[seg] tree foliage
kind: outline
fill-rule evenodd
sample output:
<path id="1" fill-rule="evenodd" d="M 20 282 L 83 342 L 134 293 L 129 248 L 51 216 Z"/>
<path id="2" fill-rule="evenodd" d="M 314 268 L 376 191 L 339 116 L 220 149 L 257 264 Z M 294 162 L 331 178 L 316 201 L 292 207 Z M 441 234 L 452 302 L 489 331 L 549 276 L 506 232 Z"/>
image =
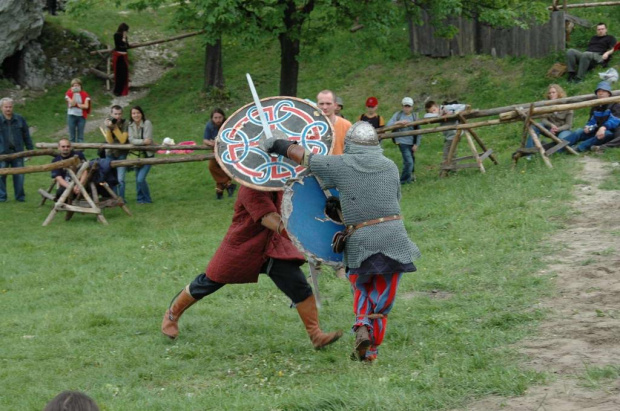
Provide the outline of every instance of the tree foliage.
<path id="1" fill-rule="evenodd" d="M 204 29 L 206 43 L 213 45 L 224 36 L 229 36 L 244 44 L 258 44 L 269 38 L 277 38 L 281 46 L 280 93 L 284 95 L 295 95 L 298 69 L 297 59 L 303 46 L 310 45 L 319 38 L 329 36 L 336 29 L 350 27 L 355 24 L 363 28 L 364 41 L 385 42 L 389 37 L 389 31 L 402 26 L 407 17 L 418 18 L 422 10 L 428 11 L 437 34 L 450 38 L 457 32 L 457 28 L 444 22 L 448 16 L 463 16 L 477 19 L 493 26 L 519 26 L 525 28 L 531 24 L 548 18 L 548 0 L 325 0 L 190 0 L 175 3 L 175 25 L 183 30 Z M 142 10 L 150 7 L 154 8 L 172 4 L 174 0 L 113 0 L 117 5 L 124 4 L 133 9 Z M 91 0 L 81 0 L 75 9 L 84 9 Z"/>

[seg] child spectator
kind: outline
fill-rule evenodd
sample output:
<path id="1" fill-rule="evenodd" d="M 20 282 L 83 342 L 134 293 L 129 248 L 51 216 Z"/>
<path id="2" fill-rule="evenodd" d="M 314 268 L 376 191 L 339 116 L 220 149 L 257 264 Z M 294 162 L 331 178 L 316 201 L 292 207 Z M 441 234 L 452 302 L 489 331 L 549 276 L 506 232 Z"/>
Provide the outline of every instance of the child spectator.
<path id="1" fill-rule="evenodd" d="M 369 97 L 366 101 L 366 112 L 358 117 L 358 121 L 365 121 L 371 124 L 376 129 L 384 126 L 385 122 L 383 117 L 377 114 L 378 105 L 378 101 L 376 97 Z"/>
<path id="2" fill-rule="evenodd" d="M 415 176 L 414 172 L 415 164 L 415 153 L 417 150 L 422 137 L 419 136 L 405 136 L 392 139 L 399 147 L 403 160 L 403 167 L 400 179 L 400 184 L 407 184 L 415 181 Z M 417 114 L 413 112 L 413 100 L 410 96 L 402 99 L 402 109 L 394 114 L 387 124 L 388 126 L 405 124 L 418 120 Z M 401 132 L 419 129 L 419 126 L 408 126 L 392 130 L 395 132 Z"/>
<path id="3" fill-rule="evenodd" d="M 454 102 L 451 104 L 446 104 L 441 107 L 434 101 L 428 101 L 425 105 L 426 114 L 425 114 L 424 118 L 429 118 L 438 117 L 446 115 L 451 115 L 464 110 L 466 105 Z M 442 163 L 446 161 L 453 141 L 456 134 L 456 130 L 448 130 L 443 132 L 445 140 L 444 141 Z M 458 123 L 458 120 L 455 119 L 451 120 L 446 120 L 443 125 L 453 125 Z"/>

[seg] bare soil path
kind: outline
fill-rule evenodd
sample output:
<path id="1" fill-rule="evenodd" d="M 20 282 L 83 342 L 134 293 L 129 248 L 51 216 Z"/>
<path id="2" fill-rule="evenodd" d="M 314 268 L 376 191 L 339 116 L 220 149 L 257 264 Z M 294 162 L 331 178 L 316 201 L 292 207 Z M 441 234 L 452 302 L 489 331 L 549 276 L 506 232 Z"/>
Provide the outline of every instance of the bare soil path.
<path id="1" fill-rule="evenodd" d="M 541 326 L 537 336 L 522 342 L 518 348 L 530 358 L 528 366 L 540 371 L 551 372 L 554 376 L 548 385 L 532 387 L 523 396 L 512 398 L 490 397 L 470 404 L 462 409 L 478 411 L 489 411 L 493 410 L 516 411 L 538 410 L 543 411 L 620 411 L 620 380 L 604 380 L 594 389 L 584 384 L 588 369 L 598 369 L 608 366 L 620 366 L 620 190 L 599 190 L 598 185 L 609 177 L 612 168 L 620 165 L 606 163 L 593 156 L 584 156 L 581 160 L 583 167 L 580 178 L 583 182 L 575 187 L 574 215 L 565 229 L 558 232 L 549 240 L 556 250 L 556 254 L 549 258 L 549 267 L 540 275 L 555 275 L 556 293 L 551 299 L 542 302 L 542 307 L 551 313 Z"/>

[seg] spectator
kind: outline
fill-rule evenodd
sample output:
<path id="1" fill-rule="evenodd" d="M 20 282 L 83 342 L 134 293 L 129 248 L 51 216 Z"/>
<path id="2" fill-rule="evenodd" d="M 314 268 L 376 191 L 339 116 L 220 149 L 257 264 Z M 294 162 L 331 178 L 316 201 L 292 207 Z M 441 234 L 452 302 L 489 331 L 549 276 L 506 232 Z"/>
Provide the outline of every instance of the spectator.
<path id="1" fill-rule="evenodd" d="M 76 78 L 71 81 L 71 86 L 65 94 L 65 98 L 68 107 L 67 114 L 67 121 L 69 132 L 71 142 L 76 142 L 80 143 L 84 141 L 84 129 L 87 117 L 91 109 L 91 101 L 90 96 L 86 92 L 82 90 L 82 81 L 78 78 Z"/>
<path id="2" fill-rule="evenodd" d="M 131 110 L 131 116 L 132 120 L 129 125 L 128 130 L 130 143 L 134 145 L 153 145 L 153 127 L 151 121 L 147 120 L 141 107 L 135 105 Z M 151 165 L 143 165 L 136 168 L 136 181 L 137 203 L 142 204 L 152 203 L 149 187 L 146 178 L 151 168 Z M 139 158 L 150 158 L 155 156 L 153 151 L 139 151 Z"/>
<path id="3" fill-rule="evenodd" d="M 85 394 L 77 391 L 63 391 L 50 401 L 46 406 L 43 411 L 100 411 L 95 401 Z"/>
<path id="4" fill-rule="evenodd" d="M 366 112 L 358 117 L 358 121 L 365 121 L 369 123 L 376 129 L 384 126 L 385 122 L 383 117 L 377 114 L 378 102 L 377 98 L 373 97 L 369 97 L 366 101 Z"/>
<path id="5" fill-rule="evenodd" d="M 80 151 L 77 152 L 72 149 L 70 140 L 66 138 L 59 139 L 58 146 L 59 154 L 53 158 L 52 163 L 68 159 L 77 155 L 82 162 L 86 161 L 84 154 Z M 55 201 L 59 201 L 58 200 L 69 186 L 71 182 L 71 177 L 67 170 L 68 169 L 58 169 L 51 172 L 51 177 L 56 181 L 58 188 L 56 192 Z M 84 185 L 86 181 L 87 173 L 84 173 L 79 181 Z M 80 188 L 76 184 L 73 189 L 75 195 L 80 194 Z M 72 171 L 76 172 L 77 168 Z"/>
<path id="6" fill-rule="evenodd" d="M 343 109 L 343 101 L 341 97 L 336 97 L 336 101 L 335 114 L 340 117 L 345 118 L 343 114 L 341 112 Z"/>
<path id="7" fill-rule="evenodd" d="M 428 101 L 425 105 L 426 114 L 425 114 L 424 118 L 440 117 L 446 115 L 451 115 L 464 110 L 467 106 L 464 104 L 459 104 L 454 102 L 440 106 L 434 101 Z M 443 132 L 444 136 L 444 142 L 442 158 L 443 163 L 447 162 L 448 155 L 453 141 L 457 133 L 457 130 L 447 130 Z M 442 125 L 454 125 L 459 122 L 455 118 L 450 120 L 445 120 Z"/>
<path id="8" fill-rule="evenodd" d="M 332 90 L 323 90 L 317 94 L 317 106 L 321 109 L 323 114 L 329 119 L 334 129 L 334 132 L 331 155 L 341 155 L 344 151 L 344 142 L 346 133 L 351 126 L 350 122 L 342 117 L 338 117 L 335 112 L 336 108 L 336 97 Z"/>
<path id="9" fill-rule="evenodd" d="M 114 95 L 119 96 L 126 96 L 129 92 L 129 65 L 128 52 L 129 46 L 127 34 L 129 30 L 129 26 L 125 23 L 121 23 L 114 35 L 114 41 L 115 47 L 112 56 L 112 64 L 114 71 Z"/>
<path id="10" fill-rule="evenodd" d="M 216 183 L 216 199 L 221 200 L 225 189 L 228 193 L 228 197 L 232 197 L 237 187 L 220 166 L 216 159 L 210 159 L 208 167 L 211 175 Z M 215 140 L 222 125 L 226 121 L 226 116 L 223 110 L 219 108 L 217 108 L 212 111 L 210 118 L 205 127 L 203 142 L 205 145 L 213 147 L 215 146 Z"/>
<path id="11" fill-rule="evenodd" d="M 104 127 L 105 139 L 108 144 L 128 144 L 128 123 L 123 117 L 123 108 L 118 105 L 112 105 L 110 113 L 110 117 L 104 121 Z M 115 188 L 115 193 L 120 196 L 125 203 L 125 185 L 126 167 L 116 167 L 118 185 Z M 126 159 L 128 154 L 126 150 L 112 149 L 105 149 L 105 157 L 113 161 Z"/>
<path id="12" fill-rule="evenodd" d="M 572 109 L 567 111 L 562 111 L 554 112 L 541 119 L 540 123 L 544 126 L 543 127 L 561 139 L 565 139 L 572 133 L 571 129 L 573 125 L 574 112 Z M 549 100 L 554 100 L 567 97 L 567 95 L 563 88 L 557 84 L 552 84 L 548 86 L 545 97 Z M 534 147 L 534 143 L 531 137 L 528 137 L 525 148 L 530 148 Z M 540 131 L 536 126 L 535 131 L 537 135 L 540 135 Z M 527 155 L 526 159 L 531 159 L 531 155 Z"/>
<path id="13" fill-rule="evenodd" d="M 10 98 L 2 98 L 0 101 L 0 108 L 2 112 L 2 116 L 0 119 L 0 154 L 11 154 L 24 151 L 24 146 L 29 150 L 33 150 L 34 148 L 27 123 L 23 117 L 13 112 L 14 101 Z M 12 176 L 15 199 L 20 202 L 25 202 L 24 184 L 25 178 L 23 174 L 17 174 Z M 24 166 L 24 158 L 17 158 L 19 159 L 0 161 L 0 168 L 15 168 Z M 0 177 L 0 202 L 7 202 L 6 180 L 8 176 L 4 175 Z"/>
<path id="14" fill-rule="evenodd" d="M 403 160 L 403 166 L 400 178 L 400 184 L 408 184 L 415 181 L 415 153 L 419 146 L 421 140 L 421 136 L 405 136 L 392 139 L 399 147 Z M 402 109 L 394 114 L 388 122 L 387 126 L 398 125 L 403 125 L 418 120 L 417 114 L 413 112 L 413 99 L 410 97 L 404 97 L 401 102 L 402 104 Z M 394 129 L 393 132 L 401 132 L 420 129 L 420 126 L 408 126 L 400 128 Z"/>
<path id="15" fill-rule="evenodd" d="M 614 47 L 616 44 L 616 38 L 607 34 L 607 27 L 605 23 L 598 23 L 596 27 L 597 34 L 591 38 L 585 52 L 581 52 L 575 49 L 569 49 L 566 56 L 568 77 L 568 82 L 582 82 L 588 70 L 592 68 L 593 63 L 601 64 L 608 61 L 614 51 Z"/>
<path id="16" fill-rule="evenodd" d="M 620 124 L 620 104 L 616 103 L 611 103 L 600 105 L 592 108 L 590 112 L 590 118 L 585 127 L 572 133 L 565 138 L 571 146 L 581 142 L 575 150 L 582 152 L 589 150 L 593 146 L 603 145 L 613 139 L 615 131 Z M 598 99 L 611 97 L 612 93 L 611 85 L 607 82 L 603 81 L 598 83 L 595 93 Z"/>

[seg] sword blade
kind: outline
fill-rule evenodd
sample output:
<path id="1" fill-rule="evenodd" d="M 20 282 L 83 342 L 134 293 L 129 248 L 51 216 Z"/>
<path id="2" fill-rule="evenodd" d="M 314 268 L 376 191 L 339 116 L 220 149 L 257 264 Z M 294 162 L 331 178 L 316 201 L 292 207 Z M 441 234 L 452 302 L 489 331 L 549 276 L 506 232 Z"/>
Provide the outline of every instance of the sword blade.
<path id="1" fill-rule="evenodd" d="M 266 138 L 271 138 L 273 137 L 270 129 L 261 103 L 254 85 L 251 77 L 249 73 L 246 73 L 247 80 L 252 94 L 253 99 L 257 109 Z"/>
<path id="2" fill-rule="evenodd" d="M 320 268 L 316 267 L 315 263 L 309 261 L 309 265 L 312 283 L 314 291 L 315 300 L 316 300 L 317 309 L 321 309 L 321 301 L 318 283 L 318 276 L 320 273 Z"/>

